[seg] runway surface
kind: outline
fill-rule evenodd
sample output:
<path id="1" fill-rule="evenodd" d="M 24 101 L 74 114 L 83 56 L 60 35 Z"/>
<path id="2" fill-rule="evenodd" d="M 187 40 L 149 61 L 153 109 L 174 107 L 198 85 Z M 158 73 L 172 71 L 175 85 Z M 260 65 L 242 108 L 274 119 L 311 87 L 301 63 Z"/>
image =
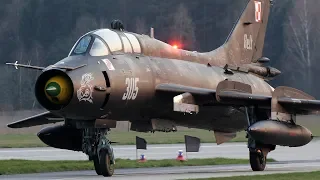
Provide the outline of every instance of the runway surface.
<path id="1" fill-rule="evenodd" d="M 265 172 L 252 172 L 250 165 L 234 165 L 212 166 L 190 167 L 151 168 L 133 169 L 117 169 L 114 176 L 107 179 L 128 180 L 146 179 L 163 180 L 197 178 L 220 177 L 224 177 L 242 175 L 271 174 L 278 173 L 297 172 L 320 171 L 320 159 L 318 155 L 320 147 L 320 142 L 315 141 L 305 146 L 296 148 L 279 147 L 267 156 L 281 162 L 269 163 Z M 0 159 L 18 159 L 41 160 L 87 160 L 87 156 L 83 153 L 50 148 L 24 148 L 22 149 L 0 149 Z M 199 153 L 188 153 L 188 158 L 210 158 L 219 157 L 248 159 L 248 151 L 246 143 L 227 143 L 222 145 L 210 144 L 202 144 Z M 58 180 L 76 180 L 106 179 L 103 177 L 97 176 L 94 171 L 76 171 L 72 172 L 51 173 L 39 174 L 18 175 L 8 176 L 0 176 L 0 179 L 7 179 L 11 180 L 15 179 L 20 180 L 24 179 L 29 180 L 41 179 Z M 139 150 L 139 155 L 142 153 L 146 155 L 147 159 L 175 159 L 179 150 L 184 150 L 184 144 L 173 144 L 171 145 L 148 145 L 148 150 Z M 136 159 L 136 151 L 135 146 L 113 146 L 116 158 L 129 159 Z"/>
<path id="2" fill-rule="evenodd" d="M 252 172 L 249 165 L 235 165 L 213 166 L 185 167 L 156 168 L 128 169 L 122 169 L 116 170 L 114 176 L 106 179 L 119 180 L 167 180 L 180 179 L 197 178 L 220 177 L 226 177 L 244 175 L 250 175 L 273 174 L 277 173 L 298 172 L 308 172 L 313 171 L 320 170 L 320 161 L 314 161 L 312 162 L 301 162 L 279 163 L 269 164 L 264 172 Z M 75 171 L 73 172 L 52 173 L 38 174 L 19 175 L 9 176 L 0 176 L 0 179 L 17 180 L 34 180 L 38 179 L 55 180 L 86 180 L 103 179 L 107 178 L 101 176 L 97 176 L 94 171 Z"/>
<path id="3" fill-rule="evenodd" d="M 87 156 L 81 152 L 77 152 L 50 148 L 25 148 L 21 149 L 0 149 L 0 159 L 16 159 L 39 160 L 88 160 Z M 227 143 L 222 145 L 210 144 L 202 144 L 199 153 L 187 153 L 188 158 L 212 158 L 216 157 L 235 158 L 241 158 L 248 159 L 248 151 L 246 143 Z M 268 156 L 269 158 L 273 158 L 278 161 L 286 161 L 309 160 L 320 160 L 319 154 L 320 146 L 320 142 L 316 141 L 302 147 L 293 148 L 285 147 L 277 147 L 275 151 L 271 152 Z M 183 144 L 173 144 L 171 145 L 148 145 L 147 150 L 139 150 L 138 155 L 143 153 L 147 159 L 175 159 L 179 150 L 184 150 L 185 148 Z M 113 146 L 115 155 L 116 158 L 129 159 L 136 159 L 136 151 L 135 146 L 125 146 Z"/>

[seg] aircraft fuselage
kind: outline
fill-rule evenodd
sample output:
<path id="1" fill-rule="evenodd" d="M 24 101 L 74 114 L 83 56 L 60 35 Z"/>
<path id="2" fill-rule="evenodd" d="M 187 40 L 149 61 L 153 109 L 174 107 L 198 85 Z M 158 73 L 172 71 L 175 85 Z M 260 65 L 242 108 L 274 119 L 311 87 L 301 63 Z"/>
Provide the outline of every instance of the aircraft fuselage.
<path id="1" fill-rule="evenodd" d="M 100 119 L 110 119 L 120 121 L 146 121 L 155 118 L 171 120 L 180 125 L 197 128 L 212 130 L 236 131 L 241 130 L 247 127 L 247 122 L 245 117 L 243 111 L 239 111 L 236 107 L 215 104 L 213 96 L 211 99 L 202 99 L 201 101 L 211 105 L 199 107 L 199 114 L 187 115 L 183 113 L 173 111 L 173 97 L 181 94 L 177 92 L 157 93 L 157 86 L 164 84 L 172 84 L 212 90 L 216 90 L 218 83 L 226 79 L 245 83 L 251 85 L 253 94 L 271 95 L 273 89 L 263 80 L 251 74 L 238 72 L 231 74 L 226 73 L 223 68 L 174 59 L 170 59 L 130 54 L 119 54 L 105 57 L 75 56 L 68 57 L 57 63 L 57 65 L 72 66 L 75 64 L 87 64 L 86 66 L 67 72 L 68 75 L 72 81 L 74 91 L 73 96 L 69 104 L 61 110 L 52 111 L 69 119 L 87 120 Z"/>

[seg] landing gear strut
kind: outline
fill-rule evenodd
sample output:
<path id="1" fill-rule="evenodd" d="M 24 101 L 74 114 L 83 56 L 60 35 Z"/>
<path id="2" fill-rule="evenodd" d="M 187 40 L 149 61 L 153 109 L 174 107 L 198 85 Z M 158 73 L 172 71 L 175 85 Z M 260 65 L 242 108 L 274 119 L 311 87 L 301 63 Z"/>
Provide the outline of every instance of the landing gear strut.
<path id="1" fill-rule="evenodd" d="M 247 133 L 248 143 L 249 153 L 251 169 L 254 171 L 264 171 L 267 163 L 267 156 L 269 152 L 275 149 L 275 145 L 267 145 L 256 141 L 248 134 Z M 266 119 L 269 117 L 256 117 L 262 114 L 257 111 L 257 109 L 253 107 L 249 108 L 246 107 L 246 114 L 248 122 L 248 126 L 250 126 L 258 121 L 258 119 Z"/>
<path id="2" fill-rule="evenodd" d="M 88 155 L 90 160 L 93 160 L 94 165 L 96 173 L 99 175 L 104 175 L 102 176 L 108 177 L 112 176 L 114 172 L 114 166 L 115 164 L 113 150 L 111 146 L 110 142 L 107 138 L 106 135 L 108 131 L 107 129 L 100 129 L 88 128 L 83 130 L 83 141 L 82 148 L 83 152 L 87 154 Z"/>

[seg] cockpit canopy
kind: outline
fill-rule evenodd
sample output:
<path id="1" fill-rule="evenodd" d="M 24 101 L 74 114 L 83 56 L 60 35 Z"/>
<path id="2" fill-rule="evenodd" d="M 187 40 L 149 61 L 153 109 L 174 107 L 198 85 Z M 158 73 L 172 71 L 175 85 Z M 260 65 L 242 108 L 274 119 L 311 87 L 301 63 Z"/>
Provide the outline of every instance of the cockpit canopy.
<path id="1" fill-rule="evenodd" d="M 83 36 L 77 41 L 72 49 L 69 54 L 69 56 L 78 55 L 83 55 L 88 53 L 91 56 L 105 56 L 114 53 L 118 52 L 131 53 L 141 53 L 141 47 L 139 42 L 137 38 L 133 34 L 126 32 L 117 31 L 113 31 L 109 29 L 100 29 L 88 33 Z"/>

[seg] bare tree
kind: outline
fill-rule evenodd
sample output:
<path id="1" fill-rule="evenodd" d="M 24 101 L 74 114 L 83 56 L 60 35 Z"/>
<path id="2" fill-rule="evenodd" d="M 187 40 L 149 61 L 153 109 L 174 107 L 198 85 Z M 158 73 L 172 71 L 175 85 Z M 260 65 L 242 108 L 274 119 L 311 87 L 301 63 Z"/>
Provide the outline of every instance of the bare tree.
<path id="1" fill-rule="evenodd" d="M 7 44 L 14 44 L 15 50 L 11 53 L 6 55 L 8 59 L 5 61 L 18 61 L 23 62 L 23 58 L 25 54 L 25 50 L 23 42 L 22 42 L 19 24 L 22 17 L 22 12 L 26 5 L 27 5 L 28 1 L 20 0 L 13 0 L 5 6 L 5 15 L 4 19 L 0 23 L 0 37 L 4 37 L 3 33 L 10 34 L 7 40 Z M 12 102 L 16 95 L 20 98 L 23 93 L 22 85 L 23 79 L 23 75 L 20 69 L 18 72 L 12 73 L 12 71 L 8 71 L 2 72 L 2 77 L 8 77 L 4 78 L 2 83 L 7 84 L 3 87 L 11 90 L 2 92 L 9 93 L 5 97 L 7 100 L 7 102 Z M 21 107 L 23 106 L 23 102 L 19 98 L 19 102 L 15 102 L 16 106 Z M 9 92 L 13 89 L 18 90 L 18 94 L 13 94 L 13 92 Z M 7 75 L 4 75 L 5 72 L 9 74 L 9 78 Z M 13 78 L 15 83 L 11 83 Z"/>
<path id="2" fill-rule="evenodd" d="M 1 29 L 4 30 L 9 30 L 14 31 L 17 36 L 17 40 L 20 40 L 19 31 L 20 28 L 19 27 L 20 20 L 22 17 L 22 11 L 25 7 L 27 5 L 28 1 L 22 0 L 12 0 L 11 3 L 7 4 L 5 10 L 6 8 L 6 18 L 5 16 L 6 21 L 1 21 Z"/>
<path id="3" fill-rule="evenodd" d="M 51 55 L 57 55 L 58 53 L 59 57 L 55 57 L 59 59 L 54 59 L 53 62 L 46 62 L 50 64 L 57 62 L 61 58 L 62 58 L 66 57 L 75 42 L 83 35 L 88 32 L 96 29 L 100 27 L 102 23 L 103 22 L 97 22 L 96 18 L 88 14 L 87 14 L 78 18 L 74 27 L 69 35 L 65 37 L 64 36 L 60 36 L 53 42 L 49 48 L 47 48 L 46 56 L 48 57 Z M 61 43 L 61 42 L 65 42 L 66 43 Z"/>
<path id="4" fill-rule="evenodd" d="M 312 73 L 312 68 L 316 61 L 317 60 L 319 43 L 317 38 L 320 36 L 319 29 L 320 23 L 318 18 L 317 20 L 318 15 L 317 8 L 320 4 L 318 0 L 300 0 L 295 2 L 293 9 L 292 9 L 289 17 L 289 21 L 285 29 L 286 33 L 286 58 L 284 62 L 285 63 L 284 67 L 286 72 L 290 72 L 292 81 L 302 83 L 297 86 L 307 91 L 311 91 L 312 87 L 313 79 Z"/>
<path id="5" fill-rule="evenodd" d="M 183 46 L 191 49 L 193 48 L 196 40 L 195 39 L 195 27 L 187 9 L 184 4 L 180 4 L 178 7 L 177 11 L 173 14 L 173 22 L 171 28 L 171 33 L 173 38 L 179 40 L 179 42 L 183 43 Z"/>

